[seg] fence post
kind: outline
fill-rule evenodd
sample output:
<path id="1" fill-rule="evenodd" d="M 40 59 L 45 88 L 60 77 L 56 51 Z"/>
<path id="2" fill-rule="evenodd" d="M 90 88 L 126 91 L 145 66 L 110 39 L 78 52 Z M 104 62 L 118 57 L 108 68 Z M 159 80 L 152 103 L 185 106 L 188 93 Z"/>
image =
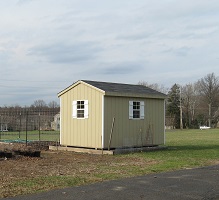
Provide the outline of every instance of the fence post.
<path id="1" fill-rule="evenodd" d="M 41 141 L 40 143 L 41 140 L 40 135 L 40 111 L 39 113 L 39 148 L 41 148 L 41 143 L 40 145 Z"/>
<path id="2" fill-rule="evenodd" d="M 28 122 L 28 110 L 26 110 L 26 147 L 27 145 L 27 136 Z"/>
<path id="3" fill-rule="evenodd" d="M 21 111 L 20 114 L 20 121 L 19 134 L 19 140 L 21 136 Z"/>
<path id="4" fill-rule="evenodd" d="M 0 139 L 1 141 L 2 130 L 3 132 L 2 121 L 2 115 L 0 115 L 1 119 L 1 130 L 0 135 Z"/>

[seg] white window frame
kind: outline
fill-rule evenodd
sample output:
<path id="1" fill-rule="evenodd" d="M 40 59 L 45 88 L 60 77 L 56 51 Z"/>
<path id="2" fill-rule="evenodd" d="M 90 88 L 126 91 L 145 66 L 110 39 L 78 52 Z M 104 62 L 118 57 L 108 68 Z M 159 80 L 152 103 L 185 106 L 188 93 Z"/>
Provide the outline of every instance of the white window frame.
<path id="1" fill-rule="evenodd" d="M 138 101 L 134 100 L 136 101 L 129 101 L 129 119 L 139 120 L 140 119 L 144 119 L 144 101 Z M 140 108 L 138 109 L 137 110 L 138 112 L 139 110 L 140 114 L 138 118 L 134 117 L 134 111 L 136 111 L 136 108 L 135 110 L 134 108 L 134 102 L 139 103 Z"/>
<path id="2" fill-rule="evenodd" d="M 88 100 L 74 100 L 72 103 L 72 117 L 76 119 L 87 119 L 88 117 Z M 82 117 L 78 117 L 78 111 L 80 111 L 83 110 L 84 112 L 84 116 Z M 84 108 L 78 108 L 78 103 L 80 102 L 84 102 Z"/>

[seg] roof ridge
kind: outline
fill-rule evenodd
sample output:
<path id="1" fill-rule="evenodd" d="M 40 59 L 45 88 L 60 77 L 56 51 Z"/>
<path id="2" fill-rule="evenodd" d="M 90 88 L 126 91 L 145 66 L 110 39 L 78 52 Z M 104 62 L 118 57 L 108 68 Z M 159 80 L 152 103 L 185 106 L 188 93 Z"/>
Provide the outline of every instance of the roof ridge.
<path id="1" fill-rule="evenodd" d="M 150 87 L 138 84 L 124 83 L 114 82 L 100 81 L 86 80 L 81 80 L 79 81 L 88 82 L 94 82 L 99 83 L 114 84 L 128 85 L 135 86 L 142 86 L 153 90 L 155 89 L 150 88 Z"/>
<path id="2" fill-rule="evenodd" d="M 60 96 L 65 92 L 66 92 L 81 82 L 85 83 L 102 91 L 106 92 L 107 95 L 126 96 L 133 95 L 137 97 L 142 97 L 147 96 L 151 98 L 162 98 L 162 99 L 166 98 L 166 95 L 163 93 L 146 86 L 137 84 L 118 83 L 110 82 L 97 81 L 87 80 L 78 80 L 78 81 L 74 83 L 70 86 L 59 93 L 58 92 L 58 96 Z"/>
<path id="3" fill-rule="evenodd" d="M 163 93 L 158 91 L 147 86 L 136 84 L 119 83 L 111 82 L 98 81 L 86 80 L 80 80 L 82 81 L 93 86 L 103 90 L 105 91 L 118 92 L 124 92 L 139 93 L 143 93 L 158 94 L 167 96 Z M 137 90 L 141 88 L 141 91 L 139 91 Z M 118 86 L 118 88 L 115 88 L 115 86 Z"/>

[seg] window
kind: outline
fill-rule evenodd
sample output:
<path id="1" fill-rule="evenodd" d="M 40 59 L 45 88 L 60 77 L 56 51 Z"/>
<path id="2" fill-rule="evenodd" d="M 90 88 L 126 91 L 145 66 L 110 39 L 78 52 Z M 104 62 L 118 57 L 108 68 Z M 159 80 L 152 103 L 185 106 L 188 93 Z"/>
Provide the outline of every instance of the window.
<path id="1" fill-rule="evenodd" d="M 140 118 L 140 102 L 133 102 L 133 118 Z"/>
<path id="2" fill-rule="evenodd" d="M 129 101 L 129 119 L 144 119 L 144 101 Z"/>
<path id="3" fill-rule="evenodd" d="M 84 118 L 84 110 L 85 106 L 84 105 L 84 101 L 77 101 L 77 118 Z"/>
<path id="4" fill-rule="evenodd" d="M 73 101 L 73 118 L 88 118 L 88 100 L 76 100 L 78 101 Z"/>

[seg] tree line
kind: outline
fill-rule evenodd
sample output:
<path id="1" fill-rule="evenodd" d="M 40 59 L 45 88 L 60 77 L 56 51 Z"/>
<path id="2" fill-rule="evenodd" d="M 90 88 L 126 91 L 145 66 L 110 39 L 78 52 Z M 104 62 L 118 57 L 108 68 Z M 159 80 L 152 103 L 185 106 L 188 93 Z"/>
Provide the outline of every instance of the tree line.
<path id="1" fill-rule="evenodd" d="M 139 82 L 139 84 L 145 85 L 161 92 L 167 94 L 166 105 L 166 126 L 169 126 L 173 128 L 197 128 L 202 125 L 205 125 L 211 127 L 216 127 L 219 119 L 219 78 L 214 73 L 210 73 L 205 76 L 197 81 L 193 83 L 185 84 L 187 85 L 182 85 L 175 83 L 169 90 L 163 86 L 156 84 L 149 84 L 146 82 Z"/>

